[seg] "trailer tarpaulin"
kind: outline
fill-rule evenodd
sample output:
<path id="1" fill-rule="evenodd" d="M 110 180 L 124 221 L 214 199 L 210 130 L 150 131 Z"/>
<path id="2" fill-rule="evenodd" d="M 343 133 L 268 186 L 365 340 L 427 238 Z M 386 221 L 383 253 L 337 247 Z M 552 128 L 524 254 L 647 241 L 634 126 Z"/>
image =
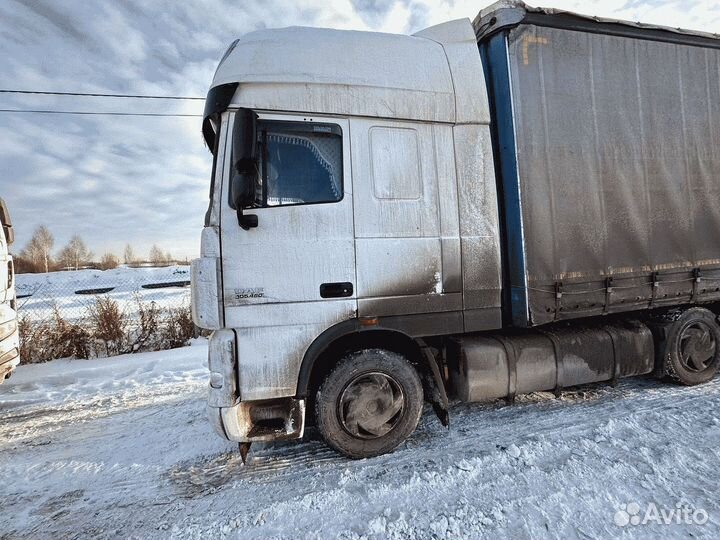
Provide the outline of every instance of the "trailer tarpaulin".
<path id="1" fill-rule="evenodd" d="M 720 285 L 720 266 L 720 49 L 531 24 L 521 24 L 507 31 L 506 42 L 514 121 L 517 179 L 524 239 L 526 283 L 512 283 L 514 287 L 525 287 L 529 324 L 658 305 L 717 298 Z"/>

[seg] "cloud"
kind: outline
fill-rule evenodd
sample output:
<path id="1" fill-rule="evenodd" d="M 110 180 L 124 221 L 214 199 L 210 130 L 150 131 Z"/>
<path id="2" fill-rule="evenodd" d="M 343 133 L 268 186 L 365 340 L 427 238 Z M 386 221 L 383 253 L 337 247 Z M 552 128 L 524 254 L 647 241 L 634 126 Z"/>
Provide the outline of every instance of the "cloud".
<path id="1" fill-rule="evenodd" d="M 480 6 L 476 0 L 441 2 L 434 0 L 337 0 L 330 2 L 322 0 L 249 2 L 198 0 L 192 2 L 124 0 L 104 2 L 33 0 L 6 0 L 0 4 L 0 49 L 0 69 L 4 87 L 50 90 L 164 94 L 204 96 L 218 60 L 229 43 L 239 35 L 259 28 L 301 25 L 408 33 L 454 18 L 475 16 Z M 0 193 L 7 201 L 16 224 L 18 245 L 22 247 L 38 224 L 50 225 L 59 247 L 74 234 L 80 234 L 97 254 L 109 250 L 120 253 L 125 242 L 133 244 L 137 252 L 147 252 L 153 242 L 181 257 L 196 255 L 209 184 L 211 156 L 203 146 L 198 118 L 92 117 L 0 114 Z M 720 11 L 714 1 L 609 0 L 601 3 L 576 0 L 548 0 L 547 4 L 584 13 L 720 32 Z M 1 108 L 35 108 L 147 112 L 201 113 L 203 102 L 163 102 L 110 99 L 2 95 Z"/>

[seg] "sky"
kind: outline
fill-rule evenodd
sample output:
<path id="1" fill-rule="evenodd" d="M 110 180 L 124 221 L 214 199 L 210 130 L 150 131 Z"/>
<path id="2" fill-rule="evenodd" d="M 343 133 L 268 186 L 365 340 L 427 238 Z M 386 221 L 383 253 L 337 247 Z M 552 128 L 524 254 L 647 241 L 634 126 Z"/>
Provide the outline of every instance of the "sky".
<path id="1" fill-rule="evenodd" d="M 394 0 L 267 0 L 253 2 L 222 0 L 121 0 L 107 1 L 1 0 L 0 11 L 0 88 L 51 91 L 205 96 L 218 60 L 230 42 L 240 35 L 255 29 L 296 25 L 408 33 L 452 19 L 472 17 L 492 0 Z M 196 258 L 209 185 L 211 157 L 202 140 L 199 118 L 179 118 L 26 114 L 0 113 L 0 196 L 6 200 L 16 228 L 16 251 L 23 247 L 38 224 L 46 224 L 55 235 L 57 249 L 78 233 L 98 256 L 108 251 L 121 255 L 127 242 L 143 257 L 154 243 L 179 258 Z M 672 0 L 548 0 L 540 4 L 588 14 L 720 33 L 720 0 Z M 43 109 L 201 114 L 203 101 L 159 101 L 0 94 L 0 109 Z"/>

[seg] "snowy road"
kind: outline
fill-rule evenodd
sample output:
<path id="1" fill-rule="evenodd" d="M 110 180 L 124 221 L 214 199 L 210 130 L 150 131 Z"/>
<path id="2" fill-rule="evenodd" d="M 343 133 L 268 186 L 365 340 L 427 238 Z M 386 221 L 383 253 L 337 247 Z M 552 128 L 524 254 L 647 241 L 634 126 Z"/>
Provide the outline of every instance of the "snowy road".
<path id="1" fill-rule="evenodd" d="M 647 380 L 628 380 L 613 390 L 604 385 L 566 393 L 558 400 L 547 394 L 534 394 L 513 405 L 455 405 L 451 412 L 451 430 L 445 430 L 428 410 L 414 436 L 393 455 L 361 461 L 347 461 L 326 448 L 312 432 L 304 442 L 253 448 L 249 465 L 243 467 L 233 445 L 224 442 L 211 432 L 204 413 L 205 345 L 180 350 L 88 361 L 58 361 L 22 368 L 0 390 L 0 538 L 376 538 L 642 538 L 675 537 L 718 538 L 720 532 L 720 381 L 690 389 Z M 684 502 L 706 513 L 706 523 L 616 525 L 616 513 L 627 503 L 637 503 L 641 519 L 650 505 L 667 512 Z"/>

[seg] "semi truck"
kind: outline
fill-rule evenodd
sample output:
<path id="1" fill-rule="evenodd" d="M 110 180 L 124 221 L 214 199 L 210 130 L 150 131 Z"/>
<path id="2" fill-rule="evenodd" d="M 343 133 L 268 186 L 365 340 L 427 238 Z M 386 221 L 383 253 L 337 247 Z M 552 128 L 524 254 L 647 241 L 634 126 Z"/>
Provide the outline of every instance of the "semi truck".
<path id="1" fill-rule="evenodd" d="M 4 200 L 0 197 L 0 385 L 9 377 L 20 362 L 18 322 L 16 307 L 16 300 L 13 259 L 9 252 L 9 247 L 14 241 L 14 231 L 8 210 Z"/>
<path id="2" fill-rule="evenodd" d="M 208 415 L 216 431 L 246 452 L 251 442 L 303 438 L 305 425 L 315 425 L 329 446 L 354 459 L 391 452 L 415 430 L 426 401 L 448 426 L 451 401 L 513 400 L 516 395 L 649 375 L 692 386 L 714 378 L 720 363 L 720 43 L 716 35 L 585 16 L 505 0 L 481 11 L 476 18 L 446 22 L 410 36 L 301 27 L 257 30 L 236 40 L 222 57 L 207 96 L 202 131 L 213 158 L 209 203 L 201 236 L 201 255 L 192 266 L 192 305 L 195 324 L 210 330 Z"/>

